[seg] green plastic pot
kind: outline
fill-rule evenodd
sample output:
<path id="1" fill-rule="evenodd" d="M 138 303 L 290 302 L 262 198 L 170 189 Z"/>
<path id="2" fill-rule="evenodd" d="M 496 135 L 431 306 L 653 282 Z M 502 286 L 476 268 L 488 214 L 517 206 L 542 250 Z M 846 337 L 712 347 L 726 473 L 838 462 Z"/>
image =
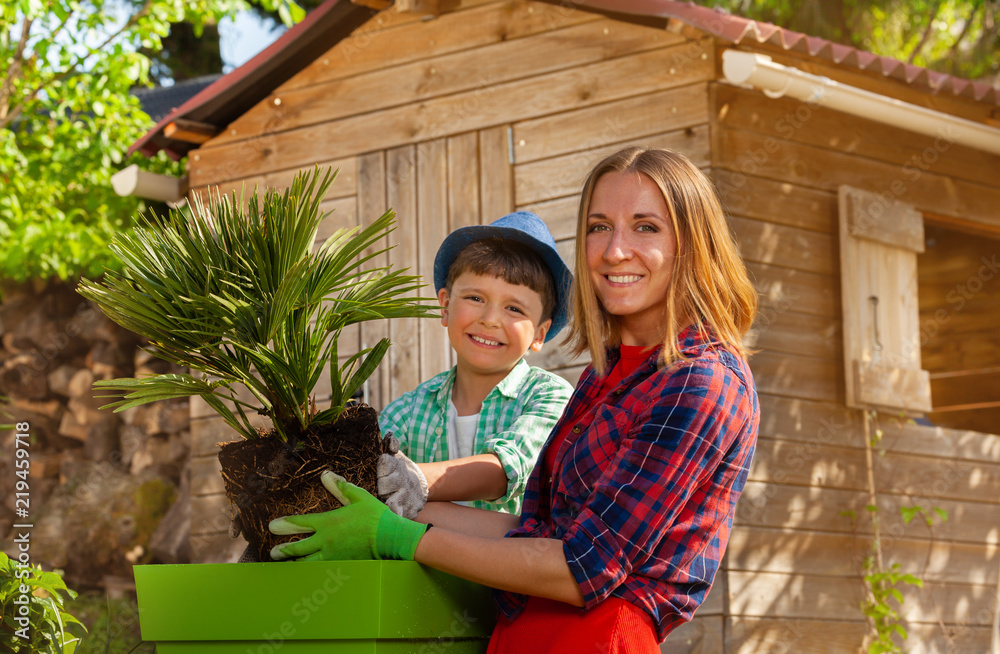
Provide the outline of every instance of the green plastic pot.
<path id="1" fill-rule="evenodd" d="M 134 566 L 142 640 L 157 643 L 157 654 L 248 654 L 435 653 L 461 654 L 485 652 L 495 621 L 495 608 L 487 588 L 409 561 L 341 561 L 329 562 L 163 565 Z"/>

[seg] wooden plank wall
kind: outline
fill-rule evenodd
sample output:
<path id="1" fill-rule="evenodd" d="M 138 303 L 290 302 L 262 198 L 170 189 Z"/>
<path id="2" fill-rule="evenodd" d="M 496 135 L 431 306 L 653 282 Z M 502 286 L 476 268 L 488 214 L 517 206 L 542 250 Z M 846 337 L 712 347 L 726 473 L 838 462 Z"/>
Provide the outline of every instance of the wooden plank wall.
<path id="1" fill-rule="evenodd" d="M 564 255 L 571 257 L 576 197 L 587 169 L 603 155 L 635 139 L 684 150 L 702 166 L 710 163 L 706 83 L 715 69 L 709 42 L 695 43 L 663 29 L 614 21 L 594 14 L 542 3 L 473 0 L 432 21 L 420 21 L 388 10 L 323 56 L 189 157 L 189 175 L 196 193 L 218 185 L 224 192 L 247 185 L 284 186 L 299 168 L 327 164 L 342 168 L 324 206 L 336 210 L 322 232 L 370 220 L 392 205 L 401 220 L 387 259 L 430 277 L 433 254 L 447 232 L 462 225 L 488 222 L 518 207 L 536 210 L 552 227 Z M 387 335 L 395 342 L 388 362 L 370 384 L 370 400 L 376 408 L 452 363 L 443 328 L 428 319 L 416 325 L 367 325 L 341 347 L 344 354 Z M 215 443 L 225 435 L 206 407 L 196 403 L 193 414 L 199 436 L 193 467 L 199 478 L 194 500 L 200 544 L 196 557 L 212 558 L 226 542 L 220 532 L 228 517 L 215 471 Z M 531 362 L 555 370 L 575 382 L 584 363 L 551 344 Z M 721 629 L 693 626 L 708 638 L 721 643 Z M 702 611 L 707 618 L 712 611 L 721 627 L 721 605 Z"/>
<path id="2" fill-rule="evenodd" d="M 388 10 L 314 62 L 189 158 L 191 186 L 232 188 L 244 182 L 284 184 L 298 168 L 330 161 L 343 170 L 326 203 L 335 210 L 330 227 L 368 221 L 392 205 L 401 219 L 388 259 L 427 274 L 439 240 L 459 225 L 488 222 L 514 208 L 535 211 L 548 222 L 568 263 L 572 261 L 578 192 L 591 165 L 629 142 L 659 145 L 682 151 L 713 175 L 761 298 L 761 310 L 750 340 L 760 351 L 752 360 L 762 407 L 761 438 L 725 564 L 705 607 L 663 647 L 672 652 L 854 651 L 863 637 L 857 562 L 867 531 L 839 515 L 846 509 L 862 512 L 866 502 L 864 456 L 859 415 L 844 408 L 835 191 L 843 183 L 888 193 L 929 212 L 998 225 L 997 158 L 956 146 L 935 149 L 935 140 L 717 83 L 719 55 L 711 38 L 693 39 L 660 27 L 627 23 L 549 3 L 464 0 L 456 10 L 426 22 Z M 997 582 L 1000 467 L 997 436 L 917 427 L 881 417 L 887 451 L 875 466 L 889 562 L 898 561 L 927 580 L 927 590 L 908 593 L 904 611 L 917 651 L 985 651 Z M 396 342 L 391 360 L 372 381 L 370 398 L 376 408 L 451 363 L 443 331 L 433 320 L 417 325 L 367 325 L 352 337 L 355 348 L 389 334 Z M 196 558 L 225 558 L 227 513 L 214 463 L 215 443 L 226 434 L 204 407 L 194 402 L 192 483 Z M 576 381 L 586 361 L 551 343 L 531 361 Z M 897 508 L 918 502 L 950 511 L 945 525 L 902 524 Z"/>
<path id="3" fill-rule="evenodd" d="M 929 417 L 934 423 L 956 428 L 983 431 L 995 430 L 1000 423 L 1000 260 L 1000 239 L 980 234 L 971 234 L 943 227 L 926 227 L 927 249 L 918 258 L 923 367 L 930 372 L 934 410 Z"/>
<path id="4" fill-rule="evenodd" d="M 757 92 L 714 83 L 711 89 L 713 174 L 733 228 L 760 293 L 761 309 L 750 340 L 761 350 L 751 360 L 761 401 L 762 422 L 758 449 L 728 551 L 726 653 L 859 651 L 866 629 L 858 604 L 865 598 L 858 568 L 872 533 L 863 507 L 868 503 L 862 416 L 844 406 L 836 190 L 845 183 L 914 204 L 921 211 L 990 225 L 999 221 L 1000 189 L 995 174 L 1000 158 L 786 99 L 770 99 Z M 987 651 L 997 597 L 1000 525 L 1000 436 L 920 426 L 882 414 L 884 457 L 876 454 L 874 474 L 886 565 L 897 563 L 926 581 L 924 590 L 904 587 L 903 623 L 911 634 L 907 646 L 914 652 Z M 948 510 L 949 521 L 929 528 L 919 519 L 904 525 L 898 509 L 915 505 Z M 837 72 L 811 62 L 811 72 L 837 77 Z M 852 510 L 862 519 L 857 523 L 841 515 Z M 893 84 L 882 83 L 881 93 L 893 93 Z"/>

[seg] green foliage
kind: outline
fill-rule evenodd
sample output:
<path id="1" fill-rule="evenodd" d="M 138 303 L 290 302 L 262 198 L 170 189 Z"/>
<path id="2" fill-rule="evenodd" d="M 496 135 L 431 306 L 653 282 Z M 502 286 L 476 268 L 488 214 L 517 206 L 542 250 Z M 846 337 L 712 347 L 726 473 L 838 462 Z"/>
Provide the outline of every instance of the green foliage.
<path id="1" fill-rule="evenodd" d="M 153 223 L 115 237 L 110 248 L 123 260 L 123 273 L 108 273 L 102 283 L 82 280 L 79 291 L 121 326 L 147 337 L 157 356 L 203 375 L 175 374 L 97 382 L 94 387 L 120 399 L 108 405 L 118 411 L 162 399 L 199 395 L 245 438 L 258 436 L 245 410 L 268 415 L 282 439 L 306 430 L 311 424 L 334 423 L 353 394 L 375 370 L 389 348 L 388 338 L 340 363 L 337 350 L 340 333 L 350 325 L 373 319 L 432 316 L 436 308 L 419 298 L 399 297 L 422 287 L 418 277 L 385 267 L 364 271 L 361 266 L 385 251 L 377 246 L 393 229 L 394 215 L 390 210 L 365 228 L 339 229 L 314 253 L 312 249 L 322 218 L 319 206 L 336 174 L 317 171 L 298 174 L 284 194 L 269 189 L 261 199 L 256 190 L 245 204 L 236 194 L 211 198 L 207 207 L 196 201 L 193 210 L 173 211 L 162 226 Z M 331 378 L 332 398 L 329 409 L 315 412 L 313 390 L 326 370 Z M 237 398 L 240 385 L 249 391 L 254 403 Z"/>
<path id="2" fill-rule="evenodd" d="M 868 619 L 871 629 L 868 638 L 868 654 L 900 654 L 905 651 L 893 638 L 898 636 L 902 640 L 909 638 L 906 629 L 899 622 L 899 614 L 895 607 L 903 605 L 904 599 L 899 589 L 901 583 L 923 588 L 923 580 L 916 575 L 901 572 L 901 565 L 895 562 L 887 572 L 881 565 L 881 542 L 877 506 L 869 504 L 864 507 L 872 519 L 874 531 L 870 554 L 862 560 L 862 577 L 867 593 L 867 599 L 861 603 L 861 610 Z M 933 526 L 935 515 L 943 521 L 947 521 L 948 513 L 944 510 L 935 506 L 928 510 L 918 505 L 900 507 L 900 513 L 906 525 L 919 515 L 923 517 L 928 527 Z M 857 513 L 852 510 L 845 510 L 839 514 L 856 522 Z"/>
<path id="3" fill-rule="evenodd" d="M 81 622 L 88 627 L 88 631 L 77 648 L 75 654 L 153 654 L 156 650 L 155 643 L 142 641 L 137 602 L 135 596 L 128 594 L 121 598 L 111 598 L 102 593 L 83 591 L 73 603 L 73 610 Z"/>
<path id="4" fill-rule="evenodd" d="M 0 395 L 0 421 L 12 419 L 14 416 L 7 410 L 9 406 L 9 397 Z M 15 429 L 15 424 L 11 423 L 0 423 L 0 431 L 6 431 Z"/>
<path id="5" fill-rule="evenodd" d="M 997 75 L 1000 70 L 1000 3 L 996 0 L 842 0 L 838 2 L 820 2 L 816 0 L 710 0 L 698 3 L 720 8 L 744 16 L 773 23 L 791 29 L 940 71 L 973 79 Z"/>
<path id="6" fill-rule="evenodd" d="M 250 8 L 264 23 L 265 25 L 269 25 L 273 28 L 281 24 L 287 24 L 286 17 L 279 11 L 270 11 L 260 5 L 256 5 Z M 322 5 L 325 0 L 297 0 L 299 10 L 303 15 L 307 12 L 312 10 Z M 302 20 L 292 16 L 294 22 Z"/>
<path id="7" fill-rule="evenodd" d="M 909 524 L 917 515 L 923 516 L 925 523 L 929 527 L 933 526 L 934 515 L 936 515 L 943 521 L 947 521 L 948 517 L 947 511 L 938 507 L 933 507 L 929 510 L 917 505 L 906 507 L 901 507 L 900 511 L 905 524 Z"/>
<path id="8" fill-rule="evenodd" d="M 37 566 L 24 566 L 12 560 L 4 553 L 0 551 L 0 605 L 2 616 L 0 624 L 0 652 L 12 652 L 28 654 L 73 654 L 81 639 L 70 630 L 85 631 L 84 626 L 73 616 L 66 611 L 64 594 L 73 600 L 78 595 L 66 586 L 60 574 L 52 571 L 44 572 Z"/>
<path id="9" fill-rule="evenodd" d="M 36 278 L 75 279 L 81 275 L 99 276 L 106 266 L 116 270 L 120 264 L 106 247 L 113 235 L 132 226 L 132 216 L 146 207 L 140 199 L 118 197 L 110 187 L 110 175 L 131 162 L 145 169 L 173 175 L 183 174 L 180 164 L 168 161 L 164 154 L 151 161 L 138 156 L 126 161 L 123 153 L 153 125 L 129 89 L 149 82 L 149 61 L 144 52 L 157 52 L 172 23 L 191 22 L 197 31 L 248 6 L 244 0 L 146 0 L 140 4 L 94 0 L 13 0 L 0 4 L 0 188 L 0 277 L 18 281 Z M 267 9 L 280 9 L 291 19 L 302 15 L 292 0 L 254 0 Z"/>
<path id="10" fill-rule="evenodd" d="M 905 651 L 892 639 L 895 635 L 905 640 L 908 636 L 906 629 L 898 623 L 899 615 L 892 603 L 902 605 L 904 600 L 898 586 L 905 583 L 923 588 L 923 580 L 911 574 L 902 573 L 900 563 L 893 564 L 889 571 L 878 571 L 872 557 L 867 557 L 864 566 L 865 574 L 863 578 L 869 590 L 869 597 L 862 605 L 862 611 L 874 625 L 873 638 L 868 647 L 868 654 L 895 654 Z"/>

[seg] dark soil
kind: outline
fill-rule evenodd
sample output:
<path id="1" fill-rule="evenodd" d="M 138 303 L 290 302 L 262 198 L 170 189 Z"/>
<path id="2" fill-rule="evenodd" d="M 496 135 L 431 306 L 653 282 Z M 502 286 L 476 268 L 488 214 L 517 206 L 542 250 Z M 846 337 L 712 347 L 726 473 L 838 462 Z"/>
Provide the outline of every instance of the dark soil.
<path id="1" fill-rule="evenodd" d="M 325 470 L 331 470 L 375 495 L 377 491 L 377 460 L 383 450 L 376 410 L 364 404 L 349 407 L 336 423 L 321 426 L 283 442 L 272 432 L 254 440 L 243 440 L 222 444 L 219 455 L 227 497 L 239 511 L 242 532 L 259 561 L 271 561 L 269 552 L 275 545 L 301 539 L 300 535 L 276 536 L 268 530 L 268 522 L 278 517 L 328 511 L 341 507 L 340 502 L 321 484 L 320 475 Z"/>

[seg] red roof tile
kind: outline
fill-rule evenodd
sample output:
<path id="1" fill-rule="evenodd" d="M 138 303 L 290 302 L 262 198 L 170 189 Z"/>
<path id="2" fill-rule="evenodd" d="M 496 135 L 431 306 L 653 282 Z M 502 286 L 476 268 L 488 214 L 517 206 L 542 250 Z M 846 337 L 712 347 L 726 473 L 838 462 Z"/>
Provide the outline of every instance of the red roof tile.
<path id="1" fill-rule="evenodd" d="M 729 14 L 714 9 L 676 0 L 577 0 L 574 4 L 584 9 L 588 8 L 680 20 L 696 28 L 737 45 L 747 43 L 767 44 L 791 51 L 805 53 L 814 57 L 872 72 L 899 80 L 923 91 L 935 94 L 944 92 L 990 104 L 1000 105 L 1000 90 L 987 82 L 976 82 L 933 71 L 887 57 L 880 56 L 849 46 L 785 29 L 774 25 Z"/>

